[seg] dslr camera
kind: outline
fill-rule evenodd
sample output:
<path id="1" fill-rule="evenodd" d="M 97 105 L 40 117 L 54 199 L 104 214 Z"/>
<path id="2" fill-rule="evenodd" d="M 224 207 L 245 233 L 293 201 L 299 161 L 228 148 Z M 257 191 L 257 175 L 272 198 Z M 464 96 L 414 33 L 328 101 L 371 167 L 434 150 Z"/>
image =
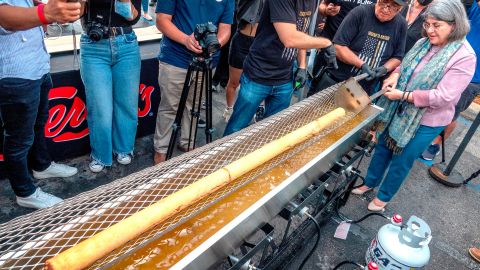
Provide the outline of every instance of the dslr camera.
<path id="1" fill-rule="evenodd" d="M 99 41 L 104 37 L 108 37 L 109 33 L 109 30 L 107 26 L 105 26 L 104 20 L 103 16 L 97 14 L 94 19 L 88 22 L 87 23 L 86 28 L 86 32 L 89 38 L 94 41 L 98 42 Z"/>
<path id="2" fill-rule="evenodd" d="M 209 58 L 219 50 L 221 46 L 217 38 L 217 27 L 213 23 L 209 22 L 205 24 L 200 24 L 196 25 L 194 32 L 194 37 L 199 43 L 202 48 L 202 52 L 201 56 L 205 58 Z"/>

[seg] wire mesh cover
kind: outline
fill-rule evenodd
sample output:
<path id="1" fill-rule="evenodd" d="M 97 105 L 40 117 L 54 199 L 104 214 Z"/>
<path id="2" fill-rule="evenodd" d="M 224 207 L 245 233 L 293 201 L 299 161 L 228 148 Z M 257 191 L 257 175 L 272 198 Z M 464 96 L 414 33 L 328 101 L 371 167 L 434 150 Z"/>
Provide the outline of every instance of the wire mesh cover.
<path id="1" fill-rule="evenodd" d="M 338 86 L 337 84 L 277 114 L 228 137 L 223 138 L 203 147 L 158 165 L 141 171 L 67 200 L 58 206 L 37 211 L 0 225 L 0 269 L 42 269 L 46 260 L 124 219 L 180 189 L 272 141 L 335 109 L 333 96 Z M 233 191 L 244 185 L 306 147 L 354 116 L 352 113 L 348 115 L 314 138 L 286 152 L 223 188 L 168 219 L 95 263 L 91 269 L 106 268 L 121 258 L 160 236 Z"/>

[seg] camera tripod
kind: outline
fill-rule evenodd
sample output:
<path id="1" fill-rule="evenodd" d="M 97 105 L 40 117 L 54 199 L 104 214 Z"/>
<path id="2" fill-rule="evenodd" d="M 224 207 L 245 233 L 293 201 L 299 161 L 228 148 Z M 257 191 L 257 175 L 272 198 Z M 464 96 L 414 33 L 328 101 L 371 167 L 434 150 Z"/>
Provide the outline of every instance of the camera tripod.
<path id="1" fill-rule="evenodd" d="M 169 143 L 166 158 L 167 160 L 171 158 L 178 134 L 181 129 L 181 123 L 186 104 L 192 84 L 194 84 L 193 93 L 192 109 L 190 111 L 192 116 L 190 121 L 187 151 L 195 148 L 198 126 L 198 121 L 200 117 L 203 95 L 205 92 L 206 116 L 206 128 L 205 126 L 206 143 L 210 143 L 212 140 L 212 135 L 215 130 L 212 126 L 212 69 L 210 63 L 211 58 L 206 58 L 195 56 L 189 66 L 187 72 L 179 103 L 174 122 L 172 126 L 172 132 Z M 201 76 L 200 87 L 199 86 L 199 79 Z M 193 145 L 192 142 L 192 134 L 193 136 Z"/>

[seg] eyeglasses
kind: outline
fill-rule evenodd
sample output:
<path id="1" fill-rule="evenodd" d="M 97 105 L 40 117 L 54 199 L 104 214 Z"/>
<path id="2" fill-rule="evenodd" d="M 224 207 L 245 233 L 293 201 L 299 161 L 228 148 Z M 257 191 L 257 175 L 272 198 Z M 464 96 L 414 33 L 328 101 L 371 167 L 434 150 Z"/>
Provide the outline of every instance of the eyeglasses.
<path id="1" fill-rule="evenodd" d="M 424 22 L 422 26 L 423 26 L 423 28 L 427 31 L 431 28 L 433 28 L 434 31 L 436 31 L 446 25 L 447 24 L 436 23 L 432 23 L 432 24 L 425 22 Z"/>
<path id="2" fill-rule="evenodd" d="M 390 1 L 386 0 L 382 0 L 377 2 L 380 8 L 382 8 L 390 12 L 398 12 L 401 8 L 402 6 L 399 5 Z"/>

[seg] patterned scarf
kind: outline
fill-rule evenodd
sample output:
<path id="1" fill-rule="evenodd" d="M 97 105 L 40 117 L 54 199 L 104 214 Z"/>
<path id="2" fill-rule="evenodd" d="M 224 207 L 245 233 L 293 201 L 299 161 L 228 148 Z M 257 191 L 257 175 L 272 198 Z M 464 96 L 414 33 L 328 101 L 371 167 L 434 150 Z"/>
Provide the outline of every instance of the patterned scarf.
<path id="1" fill-rule="evenodd" d="M 424 67 L 418 72 L 414 78 L 411 78 L 417 66 L 429 51 L 431 47 L 428 37 L 417 42 L 406 55 L 403 60 L 400 67 L 400 77 L 396 88 L 402 91 L 425 90 L 435 89 L 440 81 L 444 77 L 445 68 L 450 59 L 457 51 L 465 40 L 450 42 L 438 51 Z M 377 121 L 376 125 L 379 132 L 389 131 L 385 137 L 388 148 L 396 154 L 401 153 L 403 149 L 414 136 L 420 125 L 420 123 L 426 108 L 418 108 L 412 103 L 404 102 L 404 113 L 400 115 L 396 112 L 401 100 L 390 101 L 387 97 L 382 96 L 377 105 L 385 109 Z"/>

